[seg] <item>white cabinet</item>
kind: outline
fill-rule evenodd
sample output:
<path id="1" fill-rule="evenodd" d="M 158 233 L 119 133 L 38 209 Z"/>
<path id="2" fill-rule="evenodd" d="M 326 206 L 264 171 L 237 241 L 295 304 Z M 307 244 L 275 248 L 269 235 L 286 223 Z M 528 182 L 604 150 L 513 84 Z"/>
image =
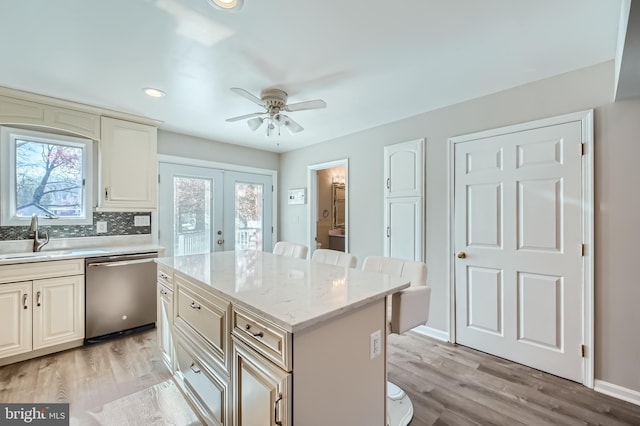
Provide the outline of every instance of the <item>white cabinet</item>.
<path id="1" fill-rule="evenodd" d="M 233 374 L 234 426 L 250 425 L 254 426 L 291 425 L 291 390 L 292 374 L 281 369 L 268 360 L 245 345 L 233 336 Z"/>
<path id="2" fill-rule="evenodd" d="M 384 195 L 384 256 L 413 260 L 423 260 L 424 230 L 424 139 L 384 146 L 384 176 L 385 180 Z"/>
<path id="3" fill-rule="evenodd" d="M 157 128 L 153 126 L 106 117 L 101 118 L 100 165 L 100 210 L 145 211 L 156 209 L 157 176 Z"/>
<path id="4" fill-rule="evenodd" d="M 0 358 L 31 351 L 32 347 L 31 333 L 32 329 L 31 297 L 32 283 L 28 281 L 0 285 L 0 324 L 3 324 L 0 328 Z"/>
<path id="5" fill-rule="evenodd" d="M 35 350 L 75 340 L 84 338 L 84 276 L 80 275 L 46 279 L 33 281 L 33 300 L 32 304 L 33 314 L 33 349 Z"/>
<path id="6" fill-rule="evenodd" d="M 0 96 L 0 124 L 25 125 L 29 125 L 67 131 L 80 136 L 95 140 L 99 139 L 100 135 L 100 119 L 99 115 L 77 110 L 48 105 L 40 103 L 10 97 Z"/>
<path id="7" fill-rule="evenodd" d="M 157 341 L 164 361 L 170 371 L 174 372 L 174 355 L 172 331 L 173 317 L 173 290 L 171 282 L 172 277 L 171 273 L 159 267 L 158 271 L 157 288 L 158 292 L 157 297 L 157 319 L 156 323 L 157 333 Z"/>
<path id="8" fill-rule="evenodd" d="M 67 349 L 59 345 L 69 344 L 81 346 L 84 336 L 84 259 L 6 265 L 0 266 L 0 319 L 2 326 L 0 330 L 0 366 L 19 359 L 7 359 L 16 355 L 23 355 L 22 359 L 45 354 L 60 349 Z"/>

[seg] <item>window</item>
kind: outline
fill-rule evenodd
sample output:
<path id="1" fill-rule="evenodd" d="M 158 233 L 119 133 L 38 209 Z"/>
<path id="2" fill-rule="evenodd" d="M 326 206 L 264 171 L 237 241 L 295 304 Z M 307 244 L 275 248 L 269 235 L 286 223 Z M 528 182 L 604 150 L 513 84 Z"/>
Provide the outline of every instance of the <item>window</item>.
<path id="1" fill-rule="evenodd" d="M 0 163 L 2 196 L 1 200 L 1 224 L 5 226 L 28 225 L 32 214 L 36 214 L 42 223 L 50 225 L 92 224 L 92 209 L 91 182 L 92 140 L 0 126 L 0 141 L 1 157 Z"/>

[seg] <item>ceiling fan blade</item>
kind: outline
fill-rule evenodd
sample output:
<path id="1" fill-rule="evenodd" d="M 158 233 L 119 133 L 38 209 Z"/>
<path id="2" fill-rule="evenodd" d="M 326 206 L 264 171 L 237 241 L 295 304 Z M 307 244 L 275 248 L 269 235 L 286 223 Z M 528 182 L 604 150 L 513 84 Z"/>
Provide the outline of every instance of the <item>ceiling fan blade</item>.
<path id="1" fill-rule="evenodd" d="M 290 112 L 304 110 L 326 108 L 326 102 L 320 99 L 315 100 L 307 101 L 291 104 L 289 105 L 285 105 L 284 110 Z"/>
<path id="2" fill-rule="evenodd" d="M 259 98 L 247 91 L 241 88 L 231 88 L 230 90 L 239 95 L 262 107 L 266 107 L 263 101 Z"/>
<path id="3" fill-rule="evenodd" d="M 233 122 L 241 120 L 255 117 L 266 114 L 265 112 L 255 112 L 257 113 L 253 113 L 226 119 L 227 122 Z"/>
<path id="4" fill-rule="evenodd" d="M 288 116 L 284 116 L 284 126 L 292 133 L 298 133 L 304 130 L 304 128 L 299 124 L 289 117 Z"/>

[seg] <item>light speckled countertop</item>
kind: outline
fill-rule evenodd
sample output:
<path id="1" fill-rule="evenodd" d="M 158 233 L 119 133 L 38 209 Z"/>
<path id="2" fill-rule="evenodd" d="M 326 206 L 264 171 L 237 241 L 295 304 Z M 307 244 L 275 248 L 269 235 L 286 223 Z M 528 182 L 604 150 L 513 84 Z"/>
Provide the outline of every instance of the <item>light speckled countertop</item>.
<path id="1" fill-rule="evenodd" d="M 0 254 L 0 265 L 9 264 L 39 262 L 79 258 L 96 257 L 138 253 L 157 252 L 162 252 L 164 247 L 154 244 L 141 244 L 137 245 L 105 246 L 73 248 L 57 250 L 44 250 L 40 252 L 27 252 Z"/>
<path id="2" fill-rule="evenodd" d="M 377 273 L 312 262 L 259 251 L 246 250 L 161 258 L 155 261 L 187 276 L 210 292 L 255 312 L 290 332 L 296 332 L 337 316 L 344 312 L 366 305 L 408 287 L 409 280 Z"/>

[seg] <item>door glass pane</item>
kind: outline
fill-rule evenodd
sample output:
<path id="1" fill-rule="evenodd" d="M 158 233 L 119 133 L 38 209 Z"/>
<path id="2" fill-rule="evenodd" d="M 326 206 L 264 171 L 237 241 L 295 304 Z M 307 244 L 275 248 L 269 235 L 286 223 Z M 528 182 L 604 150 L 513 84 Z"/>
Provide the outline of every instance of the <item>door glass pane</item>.
<path id="1" fill-rule="evenodd" d="M 264 186 L 260 184 L 236 182 L 235 185 L 235 246 L 236 250 L 252 249 L 257 250 L 262 250 L 263 246 L 263 194 Z"/>
<path id="2" fill-rule="evenodd" d="M 212 181 L 208 179 L 175 176 L 173 181 L 174 185 L 174 249 L 173 254 L 177 256 L 190 254 L 207 253 L 211 252 L 211 225 Z"/>

